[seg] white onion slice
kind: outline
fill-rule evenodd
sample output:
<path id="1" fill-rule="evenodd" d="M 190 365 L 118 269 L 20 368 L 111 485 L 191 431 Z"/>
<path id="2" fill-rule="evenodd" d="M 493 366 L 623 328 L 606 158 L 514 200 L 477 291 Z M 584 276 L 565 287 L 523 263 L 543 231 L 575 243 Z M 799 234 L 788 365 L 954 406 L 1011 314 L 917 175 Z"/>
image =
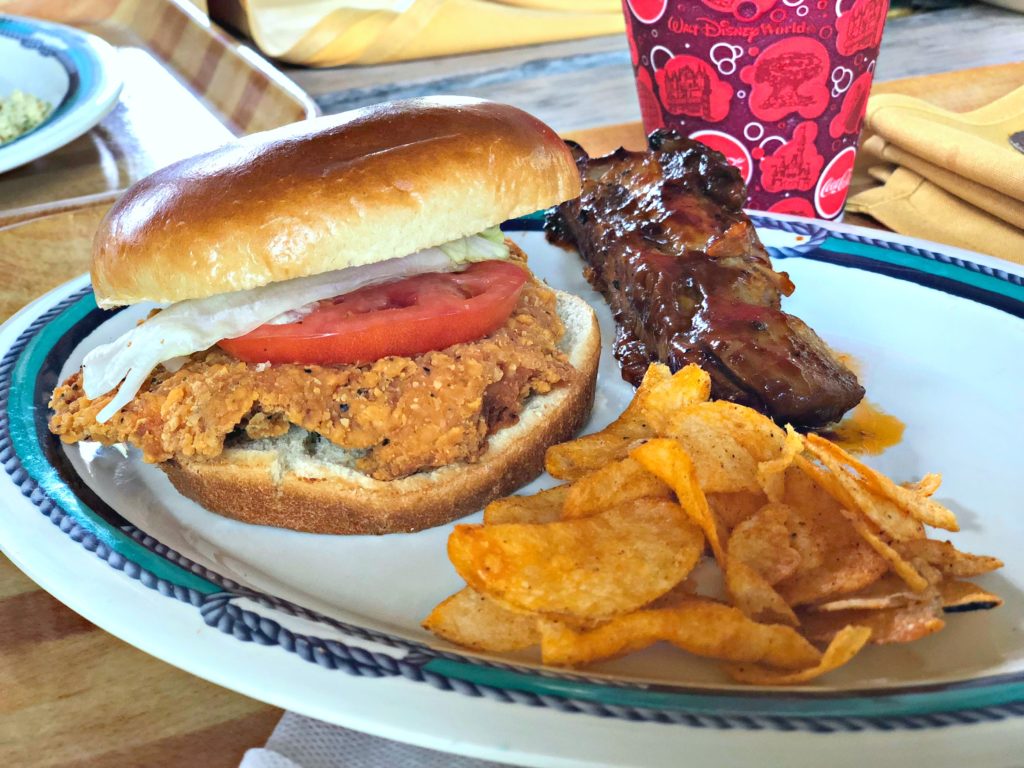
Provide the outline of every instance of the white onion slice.
<path id="1" fill-rule="evenodd" d="M 121 385 L 117 394 L 98 414 L 97 421 L 103 424 L 132 400 L 152 371 L 161 363 L 209 348 L 222 339 L 241 336 L 285 313 L 315 302 L 344 294 L 366 286 L 423 273 L 452 271 L 462 266 L 439 248 L 431 248 L 402 258 L 276 283 L 250 290 L 238 291 L 175 303 L 111 343 L 95 348 L 86 355 L 82 366 L 84 391 L 88 398 L 95 399 Z"/>

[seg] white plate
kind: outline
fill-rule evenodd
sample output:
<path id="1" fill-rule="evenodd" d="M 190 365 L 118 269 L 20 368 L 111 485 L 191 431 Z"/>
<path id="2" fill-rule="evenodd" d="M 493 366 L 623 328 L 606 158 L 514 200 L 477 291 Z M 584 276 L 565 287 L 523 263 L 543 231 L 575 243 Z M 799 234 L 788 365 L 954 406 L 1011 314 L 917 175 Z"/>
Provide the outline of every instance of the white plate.
<path id="1" fill-rule="evenodd" d="M 66 26 L 33 19 L 0 14 L 0 97 L 7 98 L 13 90 L 20 90 L 49 102 L 53 106 L 50 115 L 36 128 L 5 144 L 0 144 L 0 173 L 21 166 L 67 144 L 96 125 L 116 104 L 122 84 L 114 66 L 114 51 L 107 43 L 94 36 Z"/>
<path id="2" fill-rule="evenodd" d="M 837 224 L 758 215 L 754 218 L 779 267 L 790 272 L 798 288 L 786 306 L 860 363 L 869 398 L 907 423 L 904 441 L 871 463 L 903 480 L 935 469 L 945 474 L 940 498 L 956 511 L 964 529 L 955 536 L 961 548 L 1002 557 L 1007 568 L 981 581 L 1007 601 L 999 610 L 951 616 L 945 631 L 908 646 L 873 647 L 817 685 L 785 690 L 748 688 L 727 683 L 714 664 L 659 647 L 576 674 L 540 669 L 529 654 L 501 659 L 476 656 L 436 642 L 418 624 L 436 603 L 461 586 L 444 553 L 450 525 L 416 534 L 381 537 L 328 537 L 249 526 L 211 514 L 176 494 L 160 471 L 121 451 L 82 444 L 65 448 L 46 431 L 46 399 L 55 382 L 77 367 L 85 350 L 119 332 L 147 311 L 141 306 L 113 314 L 96 310 L 84 276 L 23 309 L 0 332 L 0 453 L 7 510 L 0 518 L 0 543 L 9 557 L 47 590 L 95 623 L 156 656 L 245 694 L 318 718 L 419 745 L 492 759 L 537 765 L 678 764 L 820 766 L 826 748 L 830 765 L 894 764 L 944 766 L 1012 766 L 1024 747 L 1024 556 L 1024 517 L 1019 511 L 1020 435 L 1024 422 L 1024 280 L 1004 262 L 944 247 Z M 539 232 L 516 233 L 538 275 L 593 302 L 607 343 L 614 336 L 604 301 L 584 283 L 578 258 L 548 245 Z M 600 427 L 619 412 L 631 394 L 606 348 L 590 430 Z"/>

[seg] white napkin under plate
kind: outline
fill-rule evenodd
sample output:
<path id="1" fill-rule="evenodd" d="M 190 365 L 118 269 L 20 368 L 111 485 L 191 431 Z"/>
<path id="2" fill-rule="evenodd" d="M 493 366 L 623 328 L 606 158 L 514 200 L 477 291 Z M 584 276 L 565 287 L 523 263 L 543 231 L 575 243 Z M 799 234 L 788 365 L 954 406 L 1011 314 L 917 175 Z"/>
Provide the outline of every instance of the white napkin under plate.
<path id="1" fill-rule="evenodd" d="M 243 758 L 239 768 L 403 768 L 407 766 L 417 768 L 498 768 L 499 764 L 425 749 L 361 733 L 286 711 L 263 748 L 248 749 Z"/>

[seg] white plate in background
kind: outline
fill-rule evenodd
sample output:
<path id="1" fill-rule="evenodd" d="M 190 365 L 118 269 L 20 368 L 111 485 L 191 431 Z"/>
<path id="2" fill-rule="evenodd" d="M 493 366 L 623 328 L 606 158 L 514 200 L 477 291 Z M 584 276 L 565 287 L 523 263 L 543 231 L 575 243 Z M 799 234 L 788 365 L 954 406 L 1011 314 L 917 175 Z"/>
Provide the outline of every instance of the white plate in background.
<path id="1" fill-rule="evenodd" d="M 20 90 L 51 103 L 51 112 L 40 125 L 9 142 L 0 145 L 0 173 L 19 167 L 63 146 L 95 126 L 116 104 L 122 85 L 115 66 L 114 50 L 105 41 L 70 27 L 34 19 L 0 14 L 0 97 L 8 98 L 13 90 Z"/>

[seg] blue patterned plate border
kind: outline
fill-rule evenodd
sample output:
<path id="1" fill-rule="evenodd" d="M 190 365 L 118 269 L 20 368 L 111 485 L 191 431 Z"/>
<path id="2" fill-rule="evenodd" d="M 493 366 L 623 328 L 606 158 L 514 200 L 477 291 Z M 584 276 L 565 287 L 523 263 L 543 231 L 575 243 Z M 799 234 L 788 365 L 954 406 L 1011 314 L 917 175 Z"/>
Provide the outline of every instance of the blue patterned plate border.
<path id="1" fill-rule="evenodd" d="M 843 691 L 714 690 L 665 685 L 644 685 L 546 670 L 469 656 L 338 621 L 271 595 L 251 590 L 189 560 L 136 528 L 94 494 L 74 472 L 60 443 L 46 428 L 48 397 L 71 350 L 116 312 L 98 310 L 88 288 L 65 298 L 36 318 L 10 347 L 0 364 L 0 458 L 9 477 L 27 499 L 74 541 L 121 572 L 164 595 L 194 606 L 204 623 L 242 641 L 275 646 L 323 667 L 365 677 L 397 677 L 470 696 L 609 718 L 707 728 L 835 733 L 865 730 L 919 729 L 998 720 L 1024 715 L 1024 672 L 943 684 Z M 806 258 L 884 274 L 956 295 L 1024 318 L 1024 284 L 1018 275 L 959 257 L 875 237 L 865 230 L 834 229 L 823 223 L 756 216 L 757 227 L 792 234 L 793 243 L 772 248 L 775 258 Z M 332 629 L 328 638 L 295 631 L 287 626 L 292 616 Z M 505 224 L 507 230 L 537 230 L 538 218 L 529 217 Z M 261 607 L 259 613 L 237 605 L 242 598 Z M 364 642 L 349 644 L 335 638 L 340 635 Z"/>

